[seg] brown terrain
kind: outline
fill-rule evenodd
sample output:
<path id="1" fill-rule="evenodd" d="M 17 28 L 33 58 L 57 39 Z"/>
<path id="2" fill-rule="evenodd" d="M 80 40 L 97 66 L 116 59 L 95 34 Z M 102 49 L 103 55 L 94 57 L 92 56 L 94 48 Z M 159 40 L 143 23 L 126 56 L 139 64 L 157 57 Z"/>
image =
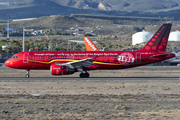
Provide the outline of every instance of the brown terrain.
<path id="1" fill-rule="evenodd" d="M 106 119 L 117 120 L 141 119 L 139 120 L 150 119 L 156 120 L 163 119 L 180 119 L 180 78 L 180 71 L 177 67 L 173 68 L 165 67 L 153 67 L 149 67 L 141 69 L 137 68 L 133 69 L 119 70 L 114 70 L 110 71 L 106 70 L 100 71 L 90 71 L 91 77 L 98 80 L 91 80 L 91 78 L 83 79 L 78 79 L 79 73 L 71 75 L 60 77 L 60 80 L 52 80 L 60 76 L 52 76 L 49 71 L 42 70 L 30 72 L 30 76 L 34 78 L 33 81 L 25 79 L 26 80 L 16 80 L 25 76 L 26 72 L 25 70 L 19 70 L 4 68 L 0 67 L 0 119 L 9 120 L 31 119 L 40 120 L 59 120 L 63 119 L 67 120 L 71 119 L 76 120 L 83 120 Z M 35 80 L 40 77 L 47 80 Z M 123 78 L 131 78 L 128 80 L 123 80 Z M 12 80 L 4 80 L 9 77 Z M 104 80 L 107 76 L 110 80 Z M 72 78 L 72 80 L 66 80 L 66 78 Z M 116 77 L 119 80 L 111 80 Z M 98 79 L 102 77 L 102 81 Z M 163 78 L 160 80 L 157 78 Z M 133 78 L 137 79 L 132 80 Z"/>

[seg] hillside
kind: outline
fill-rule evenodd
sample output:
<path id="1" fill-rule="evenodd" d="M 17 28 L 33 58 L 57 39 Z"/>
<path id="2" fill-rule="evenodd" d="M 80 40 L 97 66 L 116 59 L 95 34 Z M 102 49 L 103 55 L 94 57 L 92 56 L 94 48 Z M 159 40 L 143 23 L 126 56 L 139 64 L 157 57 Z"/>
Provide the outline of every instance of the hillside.
<path id="1" fill-rule="evenodd" d="M 178 0 L 153 0 L 149 1 L 145 0 L 9 0 L 11 6 L 21 6 L 30 5 L 30 4 L 46 6 L 46 5 L 54 7 L 60 7 L 59 5 L 63 6 L 76 8 L 79 9 L 96 9 L 105 10 L 112 11 L 110 10 L 121 11 L 144 11 L 155 10 L 168 9 L 179 8 L 180 1 Z M 7 2 L 7 0 L 0 0 L 0 2 Z"/>
<path id="2" fill-rule="evenodd" d="M 81 14 L 86 14 L 107 15 L 121 15 L 140 16 L 149 16 L 160 17 L 158 16 L 165 17 L 172 17 L 179 18 L 180 6 L 180 1 L 178 0 L 150 0 L 152 1 L 144 0 L 9 0 L 9 5 L 0 5 L 0 13 L 1 19 L 15 19 L 26 18 L 37 17 L 53 15 L 60 15 Z M 0 0 L 0 4 L 2 2 L 7 2 L 7 0 Z"/>
<path id="3" fill-rule="evenodd" d="M 70 27 L 75 26 L 77 20 L 79 25 L 79 26 L 83 26 L 84 24 L 84 22 L 80 21 L 75 18 L 64 16 L 56 16 L 52 17 L 42 17 L 32 20 L 28 21 L 23 21 L 24 22 L 25 22 L 26 26 L 25 24 L 26 28 L 33 29 L 68 29 Z M 11 22 L 11 26 L 12 28 L 16 28 L 16 29 L 20 27 L 20 23 L 22 23 L 22 21 L 21 21 L 17 22 Z"/>
<path id="4" fill-rule="evenodd" d="M 59 4 L 64 6 L 75 7 L 73 8 L 90 9 L 98 9 L 107 10 L 124 11 L 142 11 L 155 10 L 166 9 L 170 9 L 175 7 L 179 7 L 179 5 L 180 1 L 176 0 L 150 0 L 152 1 L 144 0 L 102 0 L 104 1 L 100 0 L 52 0 Z"/>
<path id="5" fill-rule="evenodd" d="M 78 23 L 78 27 L 88 27 L 95 28 L 99 26 L 99 29 L 113 29 L 109 31 L 106 31 L 106 35 L 110 33 L 108 32 L 117 31 L 116 28 L 120 29 L 122 28 L 118 26 L 125 25 L 131 25 L 138 26 L 138 28 L 140 24 L 141 28 L 143 26 L 145 26 L 153 24 L 161 24 L 166 21 L 160 19 L 158 20 L 152 20 L 151 18 L 151 21 L 144 19 L 135 19 L 131 18 L 123 19 L 111 19 L 93 18 L 89 17 L 87 18 L 72 16 L 44 16 L 32 20 L 22 21 L 23 20 L 18 21 L 14 21 L 10 22 L 10 24 L 11 28 L 16 29 L 20 29 L 22 28 L 21 24 L 24 23 L 27 29 L 37 29 L 35 30 L 41 29 L 45 30 L 46 29 L 55 29 L 53 30 L 61 29 L 63 30 L 68 29 L 71 27 L 75 27 L 76 25 L 76 23 Z M 1 27 L 6 27 L 6 23 L 1 25 L 0 26 Z"/>
<path id="6" fill-rule="evenodd" d="M 39 17 L 43 16 L 58 15 L 67 15 L 74 14 L 85 13 L 90 14 L 95 12 L 96 13 L 100 13 L 100 12 L 92 10 L 83 10 L 75 8 L 68 7 L 60 5 L 50 0 L 34 0 L 30 2 L 30 1 L 26 3 L 26 0 L 22 0 L 21 2 L 17 2 L 8 6 L 5 6 L 1 7 L 0 5 L 0 14 L 1 18 L 0 19 L 17 19 L 26 18 Z M 22 2 L 24 1 L 24 3 Z M 0 1 L 1 3 L 1 0 Z"/>

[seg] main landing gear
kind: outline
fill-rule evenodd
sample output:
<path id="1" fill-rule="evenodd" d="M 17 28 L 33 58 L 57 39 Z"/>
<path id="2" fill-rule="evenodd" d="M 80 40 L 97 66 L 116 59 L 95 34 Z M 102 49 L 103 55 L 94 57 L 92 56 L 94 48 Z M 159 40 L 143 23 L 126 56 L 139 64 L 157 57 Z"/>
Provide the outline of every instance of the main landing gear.
<path id="1" fill-rule="evenodd" d="M 80 78 L 89 78 L 90 74 L 88 72 L 84 73 L 82 73 L 84 72 L 80 73 L 79 77 L 80 75 Z"/>
<path id="2" fill-rule="evenodd" d="M 29 75 L 29 71 L 31 70 L 27 70 L 27 74 L 24 76 L 27 78 L 31 77 Z"/>

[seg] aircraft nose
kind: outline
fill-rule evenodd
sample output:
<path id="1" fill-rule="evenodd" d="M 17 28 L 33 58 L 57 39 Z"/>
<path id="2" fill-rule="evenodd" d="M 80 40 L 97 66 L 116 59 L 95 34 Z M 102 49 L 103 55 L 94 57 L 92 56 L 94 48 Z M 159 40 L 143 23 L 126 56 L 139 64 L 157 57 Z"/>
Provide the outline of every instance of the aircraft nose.
<path id="1" fill-rule="evenodd" d="M 9 59 L 5 61 L 5 66 L 10 67 L 11 67 L 12 63 Z"/>

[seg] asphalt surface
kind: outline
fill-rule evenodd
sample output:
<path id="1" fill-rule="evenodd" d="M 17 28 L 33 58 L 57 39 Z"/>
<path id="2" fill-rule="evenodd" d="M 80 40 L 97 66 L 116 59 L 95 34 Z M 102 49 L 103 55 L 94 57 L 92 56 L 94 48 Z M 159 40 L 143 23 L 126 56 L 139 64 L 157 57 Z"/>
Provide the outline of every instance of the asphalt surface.
<path id="1" fill-rule="evenodd" d="M 147 70 L 145 69 L 152 70 L 158 70 L 156 69 L 163 70 L 173 69 L 176 70 L 176 69 L 179 70 L 180 68 L 180 66 L 138 66 L 140 67 L 128 68 L 129 69 L 133 69 L 142 70 Z M 5 66 L 0 66 L 0 69 L 11 69 L 13 68 L 9 68 Z M 128 70 L 126 69 L 122 69 L 125 70 Z M 123 70 L 121 69 L 119 69 L 119 70 Z"/>
<path id="2" fill-rule="evenodd" d="M 98 81 L 97 80 L 101 81 L 110 80 L 180 80 L 180 78 L 178 77 L 91 77 L 87 78 L 71 77 L 32 77 L 28 78 L 22 77 L 0 77 L 0 81 L 43 81 L 41 82 L 46 81 L 44 82 L 51 81 L 60 81 L 69 80 L 67 81 L 75 80 L 79 80 L 77 81 L 82 80 L 82 81 L 89 80 L 91 81 L 94 80 Z"/>
<path id="3" fill-rule="evenodd" d="M 97 101 L 43 101 L 44 104 L 49 104 L 49 103 L 53 104 L 64 103 L 146 103 L 144 104 L 151 103 L 180 103 L 180 101 L 142 101 L 144 100 L 140 101 L 113 101 L 115 100 L 111 101 L 103 101 L 99 100 Z M 18 101 L 19 104 L 27 104 L 32 103 L 35 101 Z M 8 101 L 8 103 L 12 103 L 13 104 L 17 103 L 17 100 L 16 102 L 12 101 Z M 42 104 L 42 101 L 36 101 L 34 102 Z M 0 101 L 1 105 L 2 104 L 6 101 Z"/>
<path id="4" fill-rule="evenodd" d="M 103 80 L 180 80 L 180 78 L 178 77 L 91 77 L 87 78 L 71 77 L 72 76 L 64 77 L 63 76 L 57 77 L 53 76 L 51 77 L 32 77 L 28 78 L 22 77 L 0 77 L 0 81 L 57 81 L 70 80 L 68 81 L 73 80 L 100 80 L 98 81 Z M 140 70 L 144 71 L 142 70 L 179 70 L 180 68 L 180 66 L 142 66 L 140 67 L 130 68 L 130 69 Z M 4 67 L 0 66 L 0 69 L 12 69 L 10 68 Z M 126 70 L 128 69 L 124 69 L 122 70 Z"/>

